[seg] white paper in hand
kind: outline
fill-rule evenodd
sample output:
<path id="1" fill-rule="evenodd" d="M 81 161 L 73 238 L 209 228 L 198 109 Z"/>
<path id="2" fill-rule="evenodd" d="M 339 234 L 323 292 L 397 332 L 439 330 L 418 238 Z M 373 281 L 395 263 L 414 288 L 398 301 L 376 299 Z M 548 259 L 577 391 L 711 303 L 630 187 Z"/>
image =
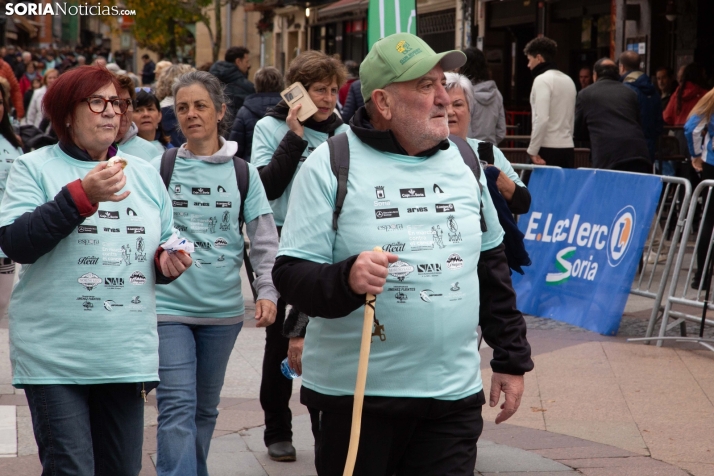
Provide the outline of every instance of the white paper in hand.
<path id="1" fill-rule="evenodd" d="M 175 232 L 166 242 L 161 245 L 161 247 L 170 253 L 174 253 L 178 251 L 183 251 L 189 254 L 194 253 L 194 244 L 186 239 L 179 237 Z"/>

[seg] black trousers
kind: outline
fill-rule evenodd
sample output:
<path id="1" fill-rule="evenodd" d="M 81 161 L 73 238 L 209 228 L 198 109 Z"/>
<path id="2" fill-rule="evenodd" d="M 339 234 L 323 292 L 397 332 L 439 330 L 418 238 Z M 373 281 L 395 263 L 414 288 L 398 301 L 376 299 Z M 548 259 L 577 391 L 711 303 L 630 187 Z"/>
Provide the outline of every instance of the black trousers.
<path id="1" fill-rule="evenodd" d="M 362 420 L 360 441 L 354 476 L 473 476 L 477 453 L 476 444 L 483 428 L 482 407 L 485 402 L 484 392 L 479 393 L 456 401 L 447 401 L 424 398 L 396 398 L 366 397 Z M 315 466 L 319 476 L 342 476 L 345 465 L 349 443 L 352 418 L 351 406 L 338 410 L 321 410 L 309 407 L 315 444 Z M 388 405 L 377 403 L 384 411 L 369 411 L 374 400 L 386 400 Z"/>
<path id="2" fill-rule="evenodd" d="M 705 273 L 705 262 L 712 235 L 712 230 L 714 227 L 714 201 L 710 201 L 708 209 L 702 218 L 701 229 L 701 236 L 699 244 L 697 248 L 697 270 L 695 277 L 697 280 L 702 278 Z M 705 163 L 702 165 L 701 180 L 714 179 L 714 166 Z M 713 255 L 711 259 L 714 259 Z"/>
<path id="3" fill-rule="evenodd" d="M 292 394 L 292 381 L 283 375 L 280 368 L 281 363 L 287 356 L 289 340 L 282 335 L 282 331 L 286 313 L 286 303 L 280 298 L 277 304 L 277 315 L 274 323 L 266 328 L 266 342 L 262 370 L 262 376 L 260 392 L 260 403 L 265 415 L 265 424 L 264 441 L 266 446 L 279 442 L 292 441 L 291 411 L 288 404 Z"/>
<path id="4" fill-rule="evenodd" d="M 555 148 L 541 147 L 539 150 L 538 155 L 545 160 L 547 166 L 555 166 L 563 168 L 574 168 L 574 148 Z M 524 184 L 528 185 L 531 173 L 530 171 L 526 171 L 523 176 L 523 180 Z M 532 160 L 528 156 L 528 163 L 533 164 Z"/>

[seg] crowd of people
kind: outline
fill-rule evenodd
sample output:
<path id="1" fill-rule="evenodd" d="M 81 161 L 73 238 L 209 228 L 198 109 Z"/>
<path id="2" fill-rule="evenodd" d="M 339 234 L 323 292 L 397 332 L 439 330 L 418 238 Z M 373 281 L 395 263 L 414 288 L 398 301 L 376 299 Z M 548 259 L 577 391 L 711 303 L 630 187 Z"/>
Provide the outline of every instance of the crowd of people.
<path id="1" fill-rule="evenodd" d="M 355 475 L 473 475 L 484 404 L 495 406 L 505 396 L 496 424 L 516 413 L 524 390 L 524 374 L 534 367 L 510 275 L 531 263 L 512 217 L 530 210 L 530 193 L 497 145 L 507 136 L 503 100 L 480 49 L 435 53 L 420 37 L 399 33 L 376 42 L 361 65 L 309 50 L 295 57 L 284 76 L 274 67 L 260 68 L 249 81 L 250 51 L 243 47 L 228 48 L 222 61 L 199 68 L 144 57 L 141 76 L 128 73 L 103 55 L 81 56 L 71 51 L 21 52 L 4 49 L 0 63 L 0 220 L 0 311 L 8 310 L 14 386 L 25 388 L 44 474 L 138 475 L 141 465 L 144 400 L 155 388 L 158 408 L 157 467 L 158 475 L 208 475 L 207 460 L 229 357 L 244 323 L 245 310 L 240 271 L 245 266 L 254 296 L 256 325 L 267 329 L 259 399 L 265 415 L 264 440 L 270 459 L 295 462 L 290 405 L 293 385 L 283 366 L 302 376 L 301 401 L 309 410 L 315 442 L 315 463 L 319 476 L 343 474 L 349 444 L 352 406 L 366 295 L 377 295 L 378 339 L 372 347 Z M 534 164 L 573 167 L 574 140 L 589 140 L 595 167 L 651 173 L 663 122 L 683 123 L 695 169 L 714 177 L 714 153 L 709 135 L 714 128 L 714 93 L 705 91 L 695 65 L 682 69 L 679 86 L 657 71 L 658 93 L 630 51 L 579 71 L 579 94 L 573 80 L 555 67 L 556 43 L 543 37 L 530 41 L 524 52 L 534 78 L 531 96 L 533 127 L 528 153 Z M 288 106 L 279 93 L 299 81 L 317 110 L 306 121 L 298 120 L 302 105 Z M 494 351 L 489 396 L 480 376 L 479 334 Z M 22 265 L 13 289 L 16 263 Z"/>

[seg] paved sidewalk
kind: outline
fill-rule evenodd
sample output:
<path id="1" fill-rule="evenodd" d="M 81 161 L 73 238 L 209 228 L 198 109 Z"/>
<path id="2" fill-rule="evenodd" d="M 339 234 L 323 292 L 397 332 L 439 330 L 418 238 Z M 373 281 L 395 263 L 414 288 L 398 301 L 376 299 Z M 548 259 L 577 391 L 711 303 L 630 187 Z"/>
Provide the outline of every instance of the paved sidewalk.
<path id="1" fill-rule="evenodd" d="M 519 475 L 527 472 L 543 476 L 575 474 L 594 475 L 714 475 L 714 354 L 691 345 L 668 343 L 662 348 L 626 343 L 624 337 L 605 337 L 554 321 L 527 317 L 536 370 L 526 375 L 526 391 L 519 411 L 509 422 L 496 426 L 493 422 L 497 409 L 484 408 L 485 426 L 479 446 L 477 474 Z M 291 405 L 294 411 L 295 443 L 299 453 L 297 463 L 275 463 L 268 459 L 262 442 L 263 416 L 258 400 L 264 333 L 248 318 L 230 359 L 210 456 L 211 476 L 270 475 L 309 476 L 316 475 L 312 461 L 312 439 L 306 410 L 298 402 L 299 379 L 295 386 Z M 0 473 L 16 476 L 40 474 L 28 408 L 23 393 L 12 388 L 7 343 L 7 319 L 0 321 L 0 457 Z M 156 451 L 156 410 L 154 397 L 150 396 L 146 407 L 143 475 L 156 475 L 152 458 Z M 623 321 L 622 334 L 643 335 L 651 304 L 645 299 L 631 297 Z M 482 368 L 485 385 L 488 390 L 490 349 L 484 347 Z"/>

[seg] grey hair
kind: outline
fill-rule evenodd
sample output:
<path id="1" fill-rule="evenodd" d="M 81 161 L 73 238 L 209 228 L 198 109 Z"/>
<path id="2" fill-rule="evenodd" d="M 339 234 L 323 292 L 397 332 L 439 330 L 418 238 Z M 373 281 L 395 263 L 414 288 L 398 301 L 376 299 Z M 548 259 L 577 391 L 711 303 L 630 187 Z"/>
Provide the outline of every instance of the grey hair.
<path id="1" fill-rule="evenodd" d="M 213 74 L 203 71 L 195 70 L 177 77 L 172 86 L 172 95 L 175 99 L 180 89 L 191 86 L 195 84 L 200 84 L 208 93 L 217 113 L 219 112 L 224 104 L 227 106 L 231 103 L 224 90 L 222 83 Z M 218 123 L 218 136 L 225 136 L 229 132 L 232 125 L 232 115 L 228 106 L 223 117 Z M 174 113 L 178 116 L 176 109 L 176 103 L 174 100 Z"/>
<path id="2" fill-rule="evenodd" d="M 459 87 L 463 90 L 469 108 L 469 112 L 473 112 L 475 102 L 472 83 L 466 76 L 457 73 L 447 72 L 445 73 L 446 83 L 445 87 L 447 91 Z"/>

